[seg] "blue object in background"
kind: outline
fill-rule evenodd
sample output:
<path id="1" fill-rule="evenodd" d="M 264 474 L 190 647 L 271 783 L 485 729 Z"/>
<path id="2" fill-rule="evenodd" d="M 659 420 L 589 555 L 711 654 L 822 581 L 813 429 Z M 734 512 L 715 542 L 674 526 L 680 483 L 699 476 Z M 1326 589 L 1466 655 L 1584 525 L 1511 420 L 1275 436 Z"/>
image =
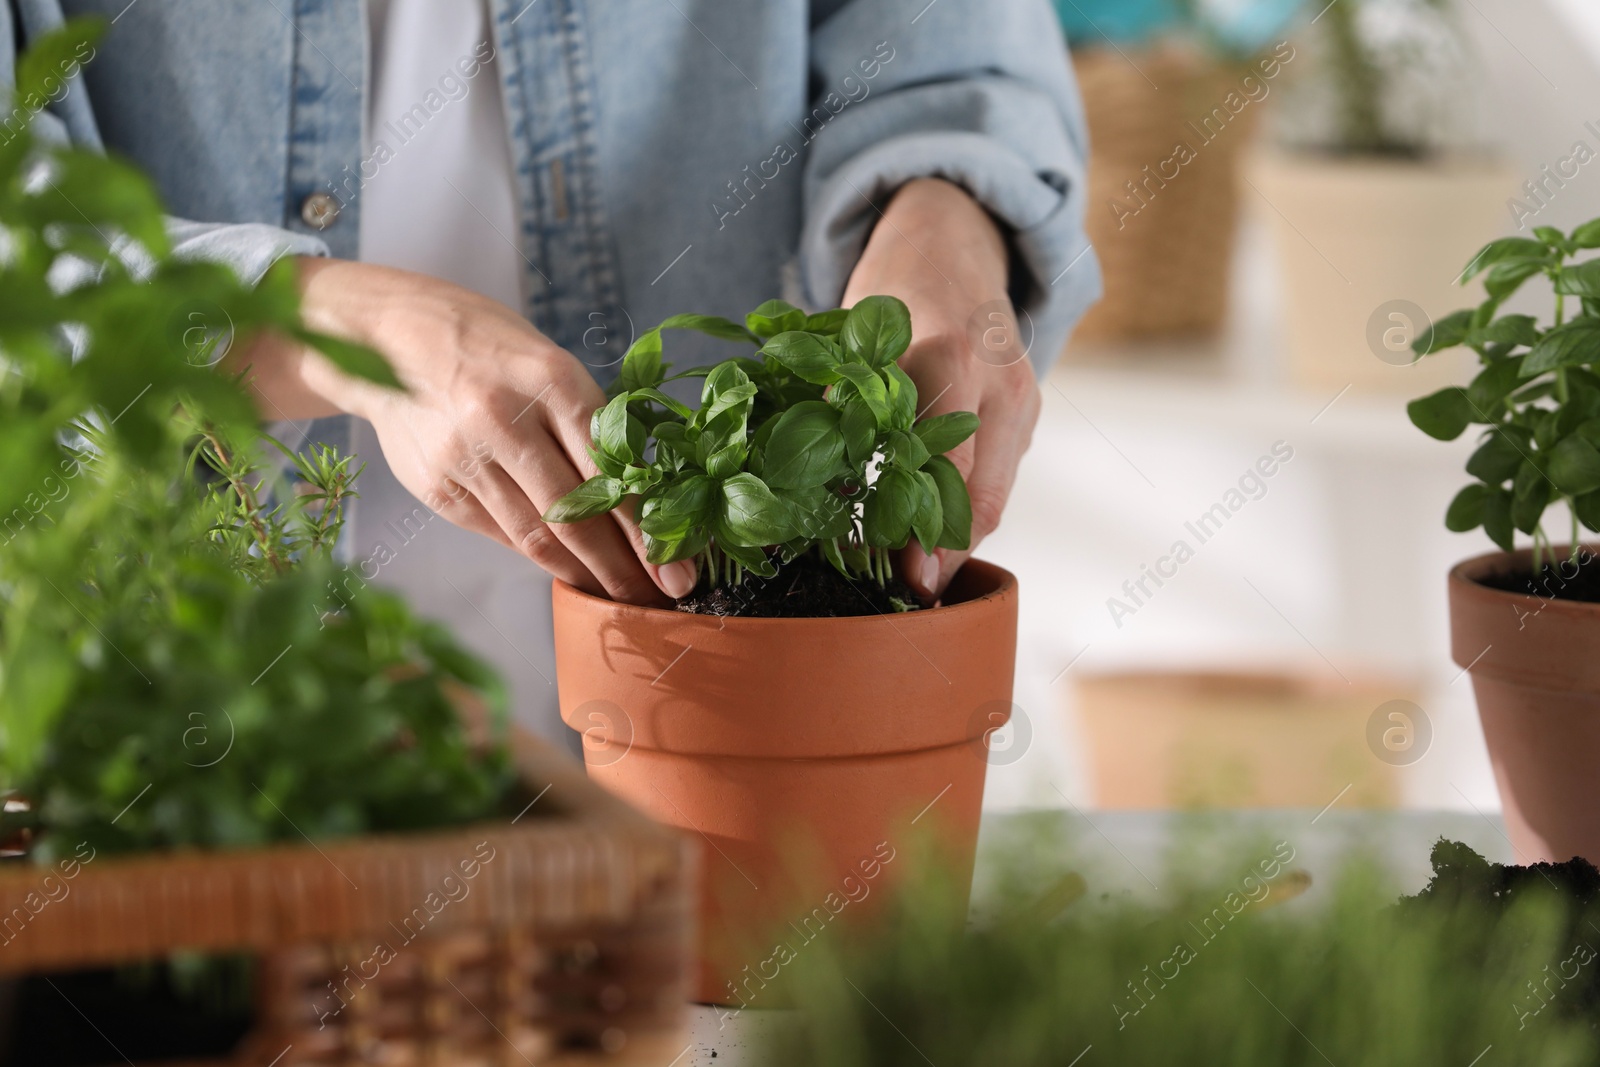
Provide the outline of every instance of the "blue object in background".
<path id="1" fill-rule="evenodd" d="M 1189 35 L 1207 42 L 1219 50 L 1246 55 L 1273 44 L 1305 4 L 1305 0 L 1053 0 L 1070 45 L 1083 46 L 1105 43 L 1138 45 L 1165 34 Z"/>
<path id="2" fill-rule="evenodd" d="M 1175 0 L 1053 0 L 1069 43 L 1074 46 L 1101 43 L 1107 38 L 1117 44 L 1142 42 L 1178 24 L 1182 19 L 1182 13 Z"/>

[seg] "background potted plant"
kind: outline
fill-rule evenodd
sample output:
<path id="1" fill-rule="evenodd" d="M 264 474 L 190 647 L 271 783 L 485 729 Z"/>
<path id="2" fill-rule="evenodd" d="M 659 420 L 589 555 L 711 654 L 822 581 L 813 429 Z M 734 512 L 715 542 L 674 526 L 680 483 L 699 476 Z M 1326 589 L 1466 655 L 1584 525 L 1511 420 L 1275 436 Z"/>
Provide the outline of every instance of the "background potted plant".
<path id="1" fill-rule="evenodd" d="M 527 742 L 508 745 L 497 680 L 441 629 L 417 619 L 395 595 L 354 587 L 330 554 L 358 471 L 326 448 L 291 457 L 297 485 L 264 462 L 260 425 L 246 389 L 214 366 L 227 343 L 267 329 L 290 332 L 350 374 L 397 386 L 379 354 L 304 329 L 288 263 L 248 287 L 224 267 L 173 258 L 158 197 L 143 176 L 115 158 L 36 142 L 23 123 L 7 125 L 0 159 L 0 565 L 0 976 L 23 977 L 7 1042 L 18 1061 L 45 1063 L 77 1054 L 53 1042 L 87 1032 L 75 1018 L 58 1028 L 61 995 L 95 990 L 97 978 L 60 972 L 158 962 L 211 988 L 230 959 L 253 971 L 256 1008 L 241 1055 L 286 1064 L 442 1054 L 500 1057 L 506 1040 L 531 1063 L 570 1041 L 614 1049 L 674 1031 L 682 995 L 687 859 L 678 843 Z M 104 26 L 76 22 L 37 41 L 17 67 L 17 108 L 36 111 Z M 89 1055 L 167 1058 L 183 1049 L 190 1026 L 158 1027 L 138 1002 L 96 1022 L 120 1049 L 92 1048 Z"/>
<path id="2" fill-rule="evenodd" d="M 1147 341 L 1214 336 L 1228 313 L 1241 184 L 1239 168 L 1259 129 L 1262 108 L 1293 49 L 1277 48 L 1274 36 L 1295 10 L 1299 0 L 1258 0 L 1224 7 L 1195 0 L 1057 0 L 1082 94 L 1093 149 L 1089 157 L 1087 230 L 1101 264 L 1105 294 L 1074 331 L 1075 342 Z"/>
<path id="3" fill-rule="evenodd" d="M 1346 387 L 1394 390 L 1465 380 L 1471 361 L 1446 358 L 1412 367 L 1405 346 L 1425 324 L 1407 309 L 1382 318 L 1379 342 L 1389 346 L 1376 360 L 1368 323 L 1384 304 L 1401 297 L 1434 318 L 1453 308 L 1455 267 L 1498 230 L 1505 197 L 1516 183 L 1506 168 L 1485 152 L 1478 127 L 1480 79 L 1455 0 L 1344 0 L 1306 8 L 1314 17 L 1294 42 L 1301 51 L 1273 119 L 1273 147 L 1253 167 L 1252 179 L 1266 203 L 1284 279 L 1290 378 L 1327 393 Z"/>
<path id="4" fill-rule="evenodd" d="M 676 316 L 638 338 L 627 354 L 611 401 L 593 417 L 593 451 L 600 473 L 550 509 L 550 521 L 583 521 L 631 500 L 653 562 L 699 559 L 700 584 L 674 611 L 612 603 L 557 583 L 554 598 L 558 683 L 564 720 L 585 733 L 589 774 L 661 821 L 681 827 L 703 845 L 703 945 L 698 997 L 729 1002 L 755 939 L 881 859 L 907 825 L 941 825 L 958 882 L 970 879 L 986 765 L 985 738 L 1009 716 L 1015 648 L 1017 582 L 996 566 L 970 561 L 955 577 L 939 606 L 924 607 L 895 575 L 895 553 L 914 536 L 925 549 L 967 547 L 972 513 L 963 478 L 944 454 L 976 430 L 976 416 L 956 412 L 918 421 L 917 389 L 896 363 L 911 341 L 910 314 L 894 297 L 868 297 L 850 308 L 809 315 L 778 300 L 761 305 L 741 323 L 705 316 Z M 705 379 L 695 410 L 662 393 L 661 330 L 684 327 L 746 344 L 753 354 L 674 376 Z M 788 843 L 815 851 L 803 872 L 788 865 Z"/>
<path id="5" fill-rule="evenodd" d="M 1509 833 L 1522 862 L 1600 857 L 1600 800 L 1594 771 L 1600 760 L 1600 670 L 1594 652 L 1600 639 L 1600 575 L 1591 550 L 1580 544 L 1581 530 L 1600 527 L 1600 258 L 1571 261 L 1600 245 L 1600 219 L 1566 233 L 1540 226 L 1533 238 L 1507 237 L 1486 244 L 1462 273 L 1463 281 L 1482 276 L 1487 300 L 1441 319 L 1414 343 L 1419 356 L 1462 345 L 1476 354 L 1481 368 L 1468 386 L 1444 388 L 1407 406 L 1412 422 L 1433 437 L 1450 441 L 1476 425 L 1481 440 L 1465 467 L 1474 480 L 1451 501 L 1445 519 L 1448 529 L 1464 532 L 1480 527 L 1503 551 L 1462 562 L 1449 576 L 1453 659 L 1471 674 Z M 1554 316 L 1546 326 L 1527 314 L 1499 314 L 1500 305 L 1532 278 L 1547 279 L 1554 291 Z M 1553 544 L 1542 520 L 1557 501 L 1568 511 L 1569 544 Z M 1532 538 L 1529 549 L 1514 549 L 1518 531 Z"/>

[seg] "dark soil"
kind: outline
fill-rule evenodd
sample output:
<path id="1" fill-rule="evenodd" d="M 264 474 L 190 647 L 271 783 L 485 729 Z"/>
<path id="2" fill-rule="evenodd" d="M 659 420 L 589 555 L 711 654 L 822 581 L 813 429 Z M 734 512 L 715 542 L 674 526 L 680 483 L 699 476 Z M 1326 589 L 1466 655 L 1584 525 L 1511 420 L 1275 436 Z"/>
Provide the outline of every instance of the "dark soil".
<path id="1" fill-rule="evenodd" d="M 1530 572 L 1489 575 L 1481 580 L 1481 584 L 1496 589 L 1548 599 L 1556 599 L 1600 603 L 1600 557 L 1586 550 L 1580 554 L 1580 562 L 1576 567 L 1568 560 L 1545 565 L 1537 579 Z"/>
<path id="2" fill-rule="evenodd" d="M 1418 894 L 1403 901 L 1408 906 L 1476 904 L 1503 911 L 1529 889 L 1537 893 L 1557 892 L 1576 905 L 1587 908 L 1600 898 L 1600 870 L 1586 860 L 1576 857 L 1563 863 L 1541 863 L 1525 866 L 1490 863 L 1465 844 L 1441 840 L 1434 845 L 1430 858 L 1434 873 L 1428 885 Z"/>
<path id="3" fill-rule="evenodd" d="M 895 578 L 884 589 L 871 581 L 850 581 L 825 561 L 807 553 L 780 567 L 776 576 L 768 580 L 750 574 L 739 587 L 710 587 L 703 573 L 700 584 L 687 596 L 677 601 L 678 611 L 719 616 L 785 618 L 845 617 L 893 614 L 922 607 L 912 587 Z"/>

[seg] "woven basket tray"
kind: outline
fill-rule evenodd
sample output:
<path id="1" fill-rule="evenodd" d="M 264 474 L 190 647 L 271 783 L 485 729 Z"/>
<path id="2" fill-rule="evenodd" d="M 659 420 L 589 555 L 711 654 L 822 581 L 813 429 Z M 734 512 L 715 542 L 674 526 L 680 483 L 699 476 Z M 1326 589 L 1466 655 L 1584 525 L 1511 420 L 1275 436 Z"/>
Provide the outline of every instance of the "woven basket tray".
<path id="1" fill-rule="evenodd" d="M 1086 228 L 1103 268 L 1104 298 L 1088 312 L 1075 333 L 1075 340 L 1107 342 L 1216 334 L 1225 318 L 1239 201 L 1239 158 L 1253 137 L 1262 104 L 1252 102 L 1205 141 L 1189 123 L 1198 123 L 1240 85 L 1240 73 L 1172 45 L 1122 53 L 1099 49 L 1076 51 L 1073 58 L 1084 100 L 1091 141 Z M 1182 142 L 1194 150 L 1193 161 L 1167 168 L 1170 180 L 1161 179 L 1160 167 Z M 1130 217 L 1113 210 L 1113 201 L 1138 212 Z"/>
<path id="2" fill-rule="evenodd" d="M 538 800 L 513 822 L 484 824 L 449 833 L 365 838 L 327 845 L 93 861 L 78 869 L 67 894 L 40 907 L 44 869 L 24 866 L 0 870 L 0 924 L 10 922 L 0 953 L 0 977 L 162 958 L 174 950 L 256 953 L 258 961 L 256 1028 L 235 1054 L 234 1064 L 540 1065 L 569 1063 L 660 1064 L 681 1050 L 690 948 L 691 852 L 686 843 L 589 783 L 579 768 L 530 737 L 518 736 L 513 745 L 520 776 Z"/>

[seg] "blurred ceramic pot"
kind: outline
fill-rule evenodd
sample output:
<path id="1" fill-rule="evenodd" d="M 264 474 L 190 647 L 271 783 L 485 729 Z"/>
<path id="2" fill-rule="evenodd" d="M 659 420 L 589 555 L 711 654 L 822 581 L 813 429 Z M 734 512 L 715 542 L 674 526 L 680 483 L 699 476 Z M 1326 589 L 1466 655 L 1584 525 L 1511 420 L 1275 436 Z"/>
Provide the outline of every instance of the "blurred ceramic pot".
<path id="1" fill-rule="evenodd" d="M 1506 196 L 1515 189 L 1515 178 L 1503 164 L 1479 159 L 1402 160 L 1275 152 L 1263 154 L 1252 167 L 1252 179 L 1260 194 L 1260 213 L 1272 225 L 1284 292 L 1289 375 L 1295 383 L 1325 395 L 1352 385 L 1358 390 L 1416 395 L 1472 378 L 1477 362 L 1470 351 L 1439 353 L 1417 362 L 1409 345 L 1430 323 L 1466 304 L 1456 281 L 1462 266 L 1486 242 L 1506 230 Z"/>

